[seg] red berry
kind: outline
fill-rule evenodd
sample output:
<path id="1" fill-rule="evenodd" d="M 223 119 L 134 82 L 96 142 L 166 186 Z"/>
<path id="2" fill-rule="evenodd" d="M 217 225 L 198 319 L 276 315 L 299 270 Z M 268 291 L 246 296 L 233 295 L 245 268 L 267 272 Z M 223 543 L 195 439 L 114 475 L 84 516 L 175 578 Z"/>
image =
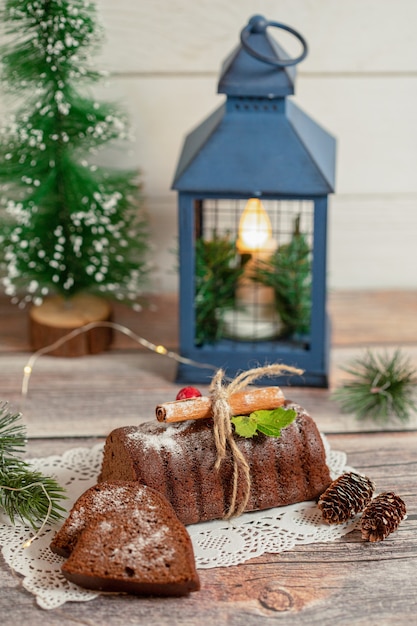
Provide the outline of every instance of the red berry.
<path id="1" fill-rule="evenodd" d="M 176 400 L 182 400 L 191 398 L 200 397 L 203 395 L 201 393 L 197 388 L 189 386 L 187 387 L 181 388 L 176 397 Z"/>

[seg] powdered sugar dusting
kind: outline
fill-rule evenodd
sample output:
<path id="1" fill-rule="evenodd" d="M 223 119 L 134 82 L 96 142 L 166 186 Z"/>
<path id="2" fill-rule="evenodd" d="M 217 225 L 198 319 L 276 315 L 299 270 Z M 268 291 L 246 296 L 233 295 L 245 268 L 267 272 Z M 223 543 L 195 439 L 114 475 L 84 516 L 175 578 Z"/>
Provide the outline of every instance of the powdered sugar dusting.
<path id="1" fill-rule="evenodd" d="M 89 517 L 99 514 L 104 514 L 109 511 L 120 510 L 132 500 L 132 491 L 128 486 L 112 484 L 110 489 L 91 490 L 89 493 Z M 71 514 L 67 522 L 67 530 L 68 534 L 74 534 L 78 532 L 85 526 L 86 518 L 86 510 L 85 506 L 81 505 L 72 510 Z M 138 485 L 135 495 L 134 500 L 140 503 L 143 498 L 146 488 Z M 155 509 L 155 506 L 148 503 L 147 510 Z"/>
<path id="2" fill-rule="evenodd" d="M 151 449 L 157 451 L 164 449 L 170 452 L 171 454 L 180 453 L 182 448 L 174 436 L 184 431 L 189 427 L 189 423 L 185 422 L 166 425 L 156 424 L 149 422 L 141 425 L 135 430 L 133 430 L 127 434 L 128 441 L 136 442 L 140 442 L 144 450 Z"/>
<path id="3" fill-rule="evenodd" d="M 113 526 L 111 522 L 105 519 L 103 519 L 102 521 L 101 519 L 99 526 L 99 530 L 102 532 L 112 532 L 113 530 Z"/>
<path id="4" fill-rule="evenodd" d="M 111 533 L 116 530 L 117 544 L 113 549 L 110 557 L 114 563 L 121 563 L 125 567 L 131 565 L 132 569 L 140 563 L 148 563 L 154 568 L 162 568 L 173 561 L 175 554 L 175 549 L 170 545 L 169 538 L 170 531 L 168 527 L 160 522 L 156 513 L 152 514 L 138 510 L 133 513 L 133 518 L 138 526 L 138 532 L 135 534 L 130 527 L 126 529 L 106 518 L 101 519 L 98 523 L 98 532 L 103 533 Z"/>
<path id="5" fill-rule="evenodd" d="M 78 532 L 84 525 L 85 515 L 85 508 L 82 506 L 73 511 L 68 521 L 68 531 L 70 534 L 74 534 Z"/>
<path id="6" fill-rule="evenodd" d="M 105 488 L 92 492 L 92 500 L 90 506 L 90 510 L 93 514 L 98 512 L 103 513 L 109 510 L 114 510 L 125 504 L 131 498 L 132 492 L 130 488 L 124 485 L 116 485 L 112 484 L 110 489 Z M 143 496 L 146 487 L 142 487 L 136 490 L 135 500 L 140 501 Z"/>

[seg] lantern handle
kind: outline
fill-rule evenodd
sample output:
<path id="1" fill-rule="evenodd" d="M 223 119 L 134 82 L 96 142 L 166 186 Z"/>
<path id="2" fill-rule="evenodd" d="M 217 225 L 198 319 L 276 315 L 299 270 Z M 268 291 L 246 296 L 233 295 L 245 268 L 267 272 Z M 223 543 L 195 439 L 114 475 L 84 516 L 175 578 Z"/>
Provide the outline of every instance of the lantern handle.
<path id="1" fill-rule="evenodd" d="M 251 56 L 261 61 L 276 67 L 283 67 L 295 65 L 303 60 L 307 56 L 308 50 L 307 42 L 301 34 L 291 27 L 275 21 L 269 21 L 260 15 L 256 15 L 251 18 L 245 28 L 241 31 L 240 40 L 243 47 Z M 279 28 L 292 34 L 299 40 L 303 47 L 301 54 L 297 57 L 293 59 L 282 60 L 278 60 L 259 53 L 248 44 L 249 35 L 253 33 L 265 33 L 268 26 Z"/>

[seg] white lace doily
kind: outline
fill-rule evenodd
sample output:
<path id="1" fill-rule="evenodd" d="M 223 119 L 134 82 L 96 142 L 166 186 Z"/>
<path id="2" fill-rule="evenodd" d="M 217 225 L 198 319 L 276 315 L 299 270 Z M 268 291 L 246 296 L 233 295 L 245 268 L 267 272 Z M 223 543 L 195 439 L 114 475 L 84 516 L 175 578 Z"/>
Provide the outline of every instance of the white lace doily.
<path id="1" fill-rule="evenodd" d="M 332 541 L 353 530 L 357 522 L 356 518 L 342 525 L 330 526 L 322 522 L 321 514 L 314 502 L 305 503 L 245 514 L 230 521 L 215 521 L 188 526 L 194 549 L 197 568 L 225 567 L 242 563 L 265 552 L 278 553 L 302 544 Z M 48 526 L 36 540 L 26 549 L 21 546 L 32 534 L 30 528 L 19 524 L 12 526 L 5 516 L 0 515 L 0 542 L 5 561 L 12 569 L 22 575 L 24 588 L 35 595 L 38 605 L 45 609 L 55 608 L 69 601 L 83 601 L 93 599 L 98 593 L 84 590 L 65 580 L 60 571 L 64 559 L 52 553 L 49 545 L 59 525 Z M 79 496 L 96 482 L 101 465 L 103 444 L 90 448 L 76 448 L 58 456 L 32 460 L 31 464 L 45 475 L 53 476 L 66 490 L 68 498 L 64 503 L 68 511 Z M 352 468 L 346 467 L 346 456 L 343 452 L 331 451 L 325 439 L 327 460 L 333 479 Z"/>

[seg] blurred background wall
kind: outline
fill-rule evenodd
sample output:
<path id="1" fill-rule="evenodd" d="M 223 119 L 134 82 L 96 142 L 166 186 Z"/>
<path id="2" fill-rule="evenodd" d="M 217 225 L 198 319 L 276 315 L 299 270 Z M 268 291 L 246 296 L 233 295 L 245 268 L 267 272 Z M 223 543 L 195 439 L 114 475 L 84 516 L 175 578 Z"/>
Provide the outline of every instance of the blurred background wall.
<path id="1" fill-rule="evenodd" d="M 176 194 L 170 187 L 185 135 L 222 103 L 224 96 L 217 94 L 217 83 L 222 62 L 238 43 L 240 31 L 252 15 L 260 13 L 268 19 L 288 24 L 303 34 L 309 45 L 308 58 L 297 66 L 295 101 L 338 139 L 336 192 L 330 203 L 328 281 L 331 289 L 415 288 L 417 284 L 417 1 L 411 0 L 226 0 L 97 0 L 97 7 L 105 29 L 105 42 L 100 52 L 92 59 L 94 67 L 110 71 L 109 80 L 96 90 L 100 98 L 119 101 L 129 112 L 134 139 L 129 152 L 112 151 L 105 159 L 139 167 L 142 171 L 146 204 L 150 217 L 154 269 L 153 286 L 154 291 L 174 291 L 177 287 L 175 250 L 177 238 Z M 289 53 L 298 51 L 298 42 L 282 31 L 273 29 L 271 33 Z"/>

